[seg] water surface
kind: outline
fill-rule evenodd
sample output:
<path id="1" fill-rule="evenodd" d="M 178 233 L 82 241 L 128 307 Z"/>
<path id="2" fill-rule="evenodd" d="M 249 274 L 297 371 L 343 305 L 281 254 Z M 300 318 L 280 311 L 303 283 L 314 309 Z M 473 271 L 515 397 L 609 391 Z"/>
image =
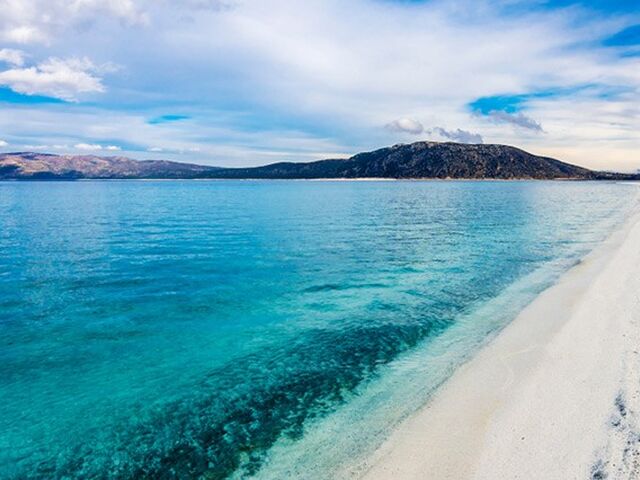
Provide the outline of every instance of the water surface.
<path id="1" fill-rule="evenodd" d="M 635 202 L 636 187 L 606 183 L 536 182 L 306 182 L 252 181 L 88 182 L 66 183 L 0 183 L 0 478 L 221 478 L 330 478 L 352 472 L 348 466 L 376 446 L 399 420 L 419 407 L 454 369 L 516 315 L 519 310 L 618 226 Z"/>

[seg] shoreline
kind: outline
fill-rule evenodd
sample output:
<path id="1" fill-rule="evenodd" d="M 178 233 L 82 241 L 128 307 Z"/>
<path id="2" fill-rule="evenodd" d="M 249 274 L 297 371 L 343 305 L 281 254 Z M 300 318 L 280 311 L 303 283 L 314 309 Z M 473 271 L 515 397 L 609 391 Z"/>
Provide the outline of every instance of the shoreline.
<path id="1" fill-rule="evenodd" d="M 636 209 L 619 229 L 525 308 L 499 335 L 456 371 L 427 404 L 400 424 L 377 450 L 353 471 L 365 472 L 356 476 L 367 480 L 462 479 L 566 479 L 604 478 L 621 479 L 640 478 L 640 294 L 640 212 Z"/>
<path id="2" fill-rule="evenodd" d="M 0 179 L 0 182 L 33 183 L 66 183 L 99 182 L 168 182 L 179 181 L 212 182 L 243 181 L 249 182 L 262 181 L 285 182 L 601 182 L 624 183 L 637 183 L 639 180 L 631 179 L 627 180 L 613 179 L 583 178 L 570 177 L 562 178 L 460 178 L 448 177 L 444 178 L 428 177 L 404 178 L 386 177 L 357 177 L 351 178 L 347 177 L 325 178 L 199 178 L 186 178 L 49 178 L 45 179 L 23 178 L 8 178 Z"/>

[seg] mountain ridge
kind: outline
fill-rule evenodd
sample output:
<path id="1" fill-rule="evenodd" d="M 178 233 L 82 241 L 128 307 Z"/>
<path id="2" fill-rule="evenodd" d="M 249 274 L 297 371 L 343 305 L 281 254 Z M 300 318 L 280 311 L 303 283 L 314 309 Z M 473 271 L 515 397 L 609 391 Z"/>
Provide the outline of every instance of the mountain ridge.
<path id="1" fill-rule="evenodd" d="M 302 163 L 282 162 L 256 167 L 234 168 L 217 167 L 163 160 L 136 160 L 118 156 L 104 157 L 93 155 L 58 155 L 46 153 L 22 152 L 0 154 L 0 179 L 31 180 L 122 179 L 344 179 L 371 178 L 414 179 L 530 179 L 551 180 L 555 179 L 574 180 L 640 180 L 640 175 L 595 171 L 547 157 L 535 155 L 513 146 L 494 144 L 464 144 L 452 142 L 417 142 L 409 144 L 400 144 L 357 154 L 345 159 L 328 159 Z"/>
<path id="2" fill-rule="evenodd" d="M 79 155 L 60 155 L 45 153 L 23 152 L 0 154 L 0 179 L 35 180 L 111 179 L 184 178 L 199 178 L 203 175 L 219 168 L 194 164 L 161 160 L 134 160 L 127 157 L 115 156 Z"/>

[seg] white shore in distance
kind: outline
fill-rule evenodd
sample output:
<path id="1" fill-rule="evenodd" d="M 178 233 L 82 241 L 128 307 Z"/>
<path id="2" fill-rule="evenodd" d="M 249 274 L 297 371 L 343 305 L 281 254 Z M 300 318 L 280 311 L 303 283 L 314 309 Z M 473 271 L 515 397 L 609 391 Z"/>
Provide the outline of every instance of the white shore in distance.
<path id="1" fill-rule="evenodd" d="M 386 442 L 358 469 L 366 480 L 462 480 L 466 479 L 503 480 L 640 479 L 640 215 L 638 211 L 618 231 L 529 305 L 498 337 L 455 373 L 425 407 L 399 425 Z"/>

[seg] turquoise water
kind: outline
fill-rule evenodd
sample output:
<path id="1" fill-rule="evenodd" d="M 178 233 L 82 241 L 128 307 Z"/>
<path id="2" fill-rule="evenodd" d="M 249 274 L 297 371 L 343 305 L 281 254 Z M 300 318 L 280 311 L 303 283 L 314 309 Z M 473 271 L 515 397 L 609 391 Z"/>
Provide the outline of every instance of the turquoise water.
<path id="1" fill-rule="evenodd" d="M 396 423 L 422 405 L 445 378 L 534 298 L 620 224 L 636 201 L 636 187 L 604 183 L 502 182 L 207 182 L 132 182 L 0 183 L 0 478 L 337 478 L 357 473 L 357 461 L 378 444 Z"/>

